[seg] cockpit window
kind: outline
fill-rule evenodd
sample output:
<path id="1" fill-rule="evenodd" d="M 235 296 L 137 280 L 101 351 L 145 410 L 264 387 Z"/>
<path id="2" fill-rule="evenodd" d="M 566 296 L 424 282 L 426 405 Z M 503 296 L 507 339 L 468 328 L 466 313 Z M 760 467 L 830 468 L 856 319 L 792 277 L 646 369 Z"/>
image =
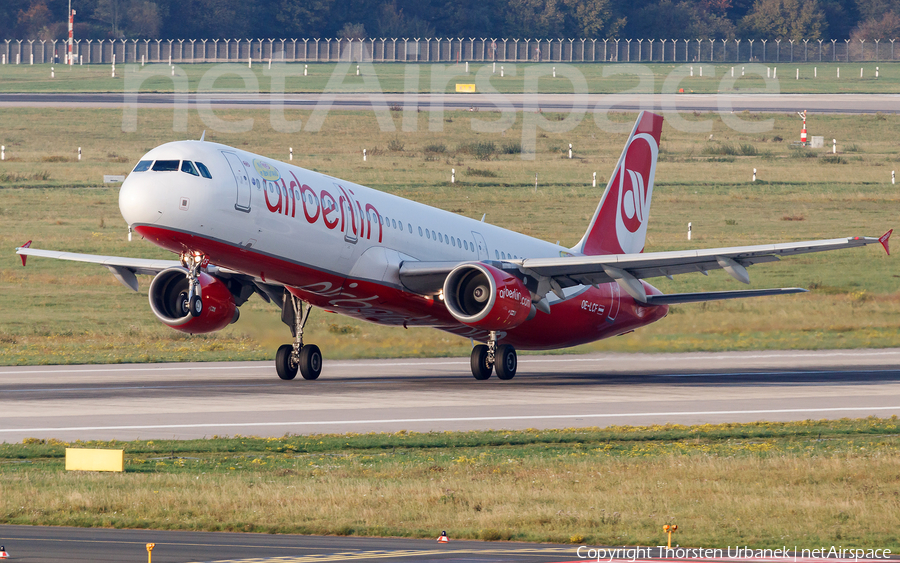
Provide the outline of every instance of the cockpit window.
<path id="1" fill-rule="evenodd" d="M 196 176 L 200 176 L 196 168 L 192 162 L 187 160 L 183 160 L 181 166 L 181 171 Z"/>
<path id="2" fill-rule="evenodd" d="M 154 171 L 178 171 L 180 160 L 158 160 L 153 164 L 152 169 Z"/>
<path id="3" fill-rule="evenodd" d="M 198 161 L 197 163 L 196 161 L 196 166 L 199 170 L 201 176 L 205 178 L 210 179 L 212 178 L 211 174 L 207 167 L 202 163 Z"/>
<path id="4" fill-rule="evenodd" d="M 142 160 L 137 164 L 133 170 L 133 172 L 142 172 L 148 170 L 151 166 L 153 162 L 152 160 Z"/>

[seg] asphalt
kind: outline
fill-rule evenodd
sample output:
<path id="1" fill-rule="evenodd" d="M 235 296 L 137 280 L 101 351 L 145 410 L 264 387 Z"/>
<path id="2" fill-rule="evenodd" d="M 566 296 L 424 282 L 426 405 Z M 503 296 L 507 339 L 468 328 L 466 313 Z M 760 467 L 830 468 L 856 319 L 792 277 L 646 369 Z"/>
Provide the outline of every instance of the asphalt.
<path id="1" fill-rule="evenodd" d="M 663 112 L 759 112 L 790 113 L 806 110 L 810 113 L 836 113 L 859 114 L 900 112 L 900 94 L 608 94 L 496 94 L 480 93 L 468 94 L 378 93 L 280 94 L 194 94 L 142 93 L 135 95 L 120 93 L 0 94 L 0 107 L 118 108 L 128 104 L 143 107 L 159 107 L 179 103 L 225 108 L 265 109 L 277 105 L 298 109 L 337 109 L 360 110 L 395 108 L 426 111 L 449 109 L 469 109 L 483 111 L 513 109 L 520 111 L 569 111 L 573 109 L 589 111 L 628 111 L 649 110 Z"/>
<path id="2" fill-rule="evenodd" d="M 318 381 L 280 381 L 271 362 L 258 362 L 0 367 L 0 441 L 17 442 L 29 436 L 70 440 L 188 439 L 214 435 L 281 436 L 287 434 L 546 428 L 674 423 L 688 424 L 900 415 L 900 349 L 878 350 L 705 353 L 683 354 L 602 354 L 543 356 L 520 355 L 518 375 L 512 381 L 476 381 L 469 372 L 468 358 L 389 360 L 327 361 Z"/>

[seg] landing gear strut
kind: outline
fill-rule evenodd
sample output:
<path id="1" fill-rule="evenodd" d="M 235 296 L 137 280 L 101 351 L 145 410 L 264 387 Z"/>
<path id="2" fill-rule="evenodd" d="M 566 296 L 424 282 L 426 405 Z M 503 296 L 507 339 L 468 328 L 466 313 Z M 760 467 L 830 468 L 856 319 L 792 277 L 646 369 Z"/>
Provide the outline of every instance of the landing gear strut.
<path id="1" fill-rule="evenodd" d="M 320 350 L 316 345 L 303 345 L 303 331 L 312 309 L 311 305 L 301 300 L 285 289 L 282 310 L 282 321 L 290 327 L 294 340 L 293 344 L 287 344 L 280 346 L 276 354 L 276 371 L 282 380 L 293 380 L 299 370 L 303 378 L 307 380 L 314 380 L 318 378 L 321 372 L 323 362 Z"/>
<path id="2" fill-rule="evenodd" d="M 186 252 L 181 254 L 181 263 L 187 270 L 187 276 L 189 287 L 187 292 L 182 292 L 180 296 L 182 314 L 189 314 L 193 317 L 197 317 L 202 314 L 203 308 L 200 283 L 198 278 L 200 270 L 205 261 L 205 256 L 199 252 L 188 253 Z"/>
<path id="3" fill-rule="evenodd" d="M 478 380 L 486 380 L 490 378 L 492 371 L 496 368 L 498 378 L 502 380 L 510 380 L 515 376 L 517 368 L 517 354 L 514 346 L 505 344 L 497 347 L 497 336 L 495 331 L 491 331 L 486 345 L 477 345 L 473 348 L 470 360 L 471 369 L 474 377 Z"/>

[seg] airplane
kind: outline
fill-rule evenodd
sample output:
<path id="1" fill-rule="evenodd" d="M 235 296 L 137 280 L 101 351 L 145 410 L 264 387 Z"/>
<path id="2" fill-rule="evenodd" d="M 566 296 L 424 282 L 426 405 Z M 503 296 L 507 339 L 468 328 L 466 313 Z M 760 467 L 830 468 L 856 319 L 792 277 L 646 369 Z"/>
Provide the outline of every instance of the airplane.
<path id="1" fill-rule="evenodd" d="M 217 331 L 238 320 L 240 307 L 254 294 L 281 308 L 281 320 L 289 327 L 294 342 L 280 346 L 274 358 L 279 378 L 317 380 L 324 364 L 319 347 L 304 342 L 304 328 L 314 307 L 385 325 L 432 327 L 483 343 L 473 346 L 470 362 L 474 379 L 512 379 L 517 373 L 517 349 L 542 350 L 569 347 L 630 332 L 666 317 L 670 305 L 714 300 L 800 293 L 802 287 L 664 294 L 645 279 L 721 269 L 738 281 L 749 284 L 748 265 L 777 261 L 784 256 L 881 244 L 887 253 L 891 230 L 880 237 L 859 237 L 684 251 L 644 252 L 663 118 L 647 111 L 640 113 L 583 238 L 570 249 L 495 226 L 242 150 L 203 140 L 169 142 L 146 152 L 120 187 L 119 208 L 131 232 L 180 256 L 178 260 L 155 260 L 80 254 L 30 248 L 31 241 L 16 249 L 24 266 L 28 255 L 104 265 L 124 285 L 137 292 L 137 274 L 154 276 L 149 288 L 150 309 L 159 320 L 173 329 L 193 334 Z"/>

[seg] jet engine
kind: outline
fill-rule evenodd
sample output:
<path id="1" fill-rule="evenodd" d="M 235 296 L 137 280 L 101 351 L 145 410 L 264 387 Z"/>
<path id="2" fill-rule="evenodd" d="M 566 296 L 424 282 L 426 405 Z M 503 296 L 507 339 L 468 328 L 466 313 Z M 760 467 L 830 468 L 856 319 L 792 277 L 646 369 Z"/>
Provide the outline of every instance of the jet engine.
<path id="1" fill-rule="evenodd" d="M 222 281 L 211 275 L 201 272 L 198 276 L 203 307 L 202 312 L 196 317 L 192 315 L 189 309 L 187 297 L 189 286 L 186 269 L 175 267 L 160 271 L 151 283 L 149 290 L 149 300 L 152 311 L 161 322 L 173 329 L 192 334 L 206 333 L 220 330 L 229 324 L 236 322 L 239 316 L 239 310 L 231 293 Z"/>
<path id="2" fill-rule="evenodd" d="M 530 293 L 519 278 L 484 263 L 467 263 L 458 266 L 452 270 L 445 280 L 443 288 L 443 294 L 445 305 L 453 317 L 465 325 L 488 331 L 503 330 L 515 327 L 526 321 L 534 311 Z"/>

